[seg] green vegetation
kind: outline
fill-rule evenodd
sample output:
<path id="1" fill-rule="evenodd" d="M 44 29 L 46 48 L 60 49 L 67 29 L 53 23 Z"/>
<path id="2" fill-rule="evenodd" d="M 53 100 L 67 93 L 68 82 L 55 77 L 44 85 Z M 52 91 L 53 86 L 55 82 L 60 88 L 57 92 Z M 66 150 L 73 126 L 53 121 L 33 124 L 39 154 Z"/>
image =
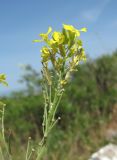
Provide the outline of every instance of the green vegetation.
<path id="1" fill-rule="evenodd" d="M 105 55 L 95 60 L 87 60 L 87 63 L 81 65 L 77 67 L 78 71 L 73 74 L 70 80 L 72 85 L 66 85 L 66 90 L 60 103 L 60 106 L 56 114 L 56 118 L 60 116 L 61 120 L 57 124 L 49 136 L 47 143 L 48 149 L 45 159 L 54 160 L 85 160 L 99 147 L 111 141 L 117 143 L 117 136 L 109 140 L 105 137 L 106 130 L 109 124 L 116 120 L 115 118 L 113 121 L 113 113 L 114 107 L 117 102 L 117 50 L 111 55 Z M 42 80 L 40 74 L 29 65 L 25 67 L 25 71 L 20 81 L 26 83 L 27 89 L 23 91 L 19 92 L 12 93 L 9 97 L 3 97 L 1 100 L 7 104 L 5 112 L 5 134 L 10 145 L 11 153 L 15 153 L 14 159 L 22 160 L 25 154 L 23 149 L 26 148 L 27 141 L 27 137 L 32 137 L 32 144 L 35 145 L 35 142 L 42 137 L 43 133 L 42 129 L 43 113 L 43 99 L 41 89 L 41 82 Z"/>

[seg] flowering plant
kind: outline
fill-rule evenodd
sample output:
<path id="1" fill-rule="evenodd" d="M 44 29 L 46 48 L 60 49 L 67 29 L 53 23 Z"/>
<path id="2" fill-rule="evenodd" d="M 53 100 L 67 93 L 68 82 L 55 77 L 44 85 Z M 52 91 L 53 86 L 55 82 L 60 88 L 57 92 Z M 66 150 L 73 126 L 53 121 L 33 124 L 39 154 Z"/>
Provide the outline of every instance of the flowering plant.
<path id="1" fill-rule="evenodd" d="M 79 30 L 74 27 L 71 25 L 66 25 L 64 24 L 61 32 L 57 32 L 57 31 L 52 32 L 52 28 L 50 26 L 48 29 L 47 33 L 41 33 L 39 36 L 42 38 L 39 40 L 35 40 L 32 42 L 43 42 L 46 44 L 42 47 L 41 51 L 42 65 L 42 74 L 43 78 L 42 86 L 45 105 L 44 109 L 43 122 L 42 127 L 43 125 L 43 137 L 41 143 L 39 143 L 40 146 L 37 151 L 37 159 L 35 160 L 39 160 L 44 151 L 47 137 L 53 127 L 57 122 L 60 118 L 60 117 L 56 118 L 55 115 L 64 91 L 65 91 L 65 86 L 69 81 L 71 74 L 75 71 L 77 71 L 77 67 L 80 61 L 86 60 L 86 57 L 82 42 L 80 38 L 80 34 L 81 32 L 85 32 L 87 31 L 86 27 Z M 53 70 L 49 70 L 49 66 L 51 63 L 52 69 Z"/>
<path id="2" fill-rule="evenodd" d="M 57 32 L 57 31 L 52 32 L 52 28 L 50 26 L 49 28 L 47 32 L 48 33 L 41 33 L 39 36 L 42 38 L 39 40 L 35 40 L 32 42 L 43 42 L 46 44 L 42 47 L 41 51 L 42 63 L 42 86 L 44 101 L 44 111 L 42 127 L 43 127 L 43 137 L 36 149 L 32 148 L 30 145 L 30 137 L 28 141 L 26 153 L 25 160 L 40 160 L 43 156 L 43 155 L 47 148 L 46 145 L 46 141 L 50 132 L 60 118 L 60 117 L 56 118 L 56 113 L 63 94 L 65 90 L 65 87 L 68 83 L 73 72 L 77 71 L 77 67 L 80 61 L 86 60 L 85 52 L 83 46 L 82 42 L 80 38 L 80 34 L 81 32 L 85 32 L 87 31 L 86 27 L 79 30 L 74 27 L 71 25 L 66 25 L 64 24 L 61 32 Z M 4 106 L 6 105 L 1 102 L 0 101 L 0 106 L 2 106 L 2 110 L 0 107 L 1 118 L 0 143 L 3 146 L 0 146 L 0 157 L 4 160 L 13 160 L 13 158 L 10 152 L 10 150 L 9 146 L 6 142 L 4 132 Z M 5 74 L 0 74 L 0 83 L 7 85 L 6 78 Z M 52 67 L 50 71 L 49 67 L 50 63 Z"/>

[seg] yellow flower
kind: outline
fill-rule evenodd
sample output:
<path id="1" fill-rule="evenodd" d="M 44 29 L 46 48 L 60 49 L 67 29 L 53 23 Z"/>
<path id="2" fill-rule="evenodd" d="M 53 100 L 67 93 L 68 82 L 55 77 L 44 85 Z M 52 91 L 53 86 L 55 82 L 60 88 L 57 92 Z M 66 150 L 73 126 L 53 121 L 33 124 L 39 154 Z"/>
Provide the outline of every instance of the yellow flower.
<path id="1" fill-rule="evenodd" d="M 64 25 L 66 24 L 63 25 L 64 29 L 71 31 L 74 31 L 75 28 L 71 25 Z"/>
<path id="2" fill-rule="evenodd" d="M 46 45 L 41 49 L 42 55 L 41 53 L 42 60 L 45 64 L 49 61 L 51 62 L 54 67 L 57 71 L 62 69 L 63 68 L 62 65 L 65 66 L 70 62 L 71 68 L 70 70 L 74 70 L 77 65 L 78 65 L 79 61 L 86 60 L 85 51 L 84 53 L 82 41 L 79 38 L 81 32 L 86 32 L 87 30 L 87 28 L 76 29 L 74 26 L 70 25 L 63 24 L 63 27 L 61 32 L 57 32 L 57 31 L 52 32 L 52 28 L 50 27 L 49 27 L 47 32 L 46 33 L 42 33 L 40 34 L 41 40 L 34 40 L 34 42 L 40 42 L 44 41 Z M 57 59 L 59 58 L 63 59 L 61 60 Z M 64 83 L 64 81 L 61 82 Z"/>
<path id="3" fill-rule="evenodd" d="M 75 58 L 73 59 L 75 66 L 77 66 L 79 62 L 79 56 L 77 55 L 73 57 Z"/>
<path id="4" fill-rule="evenodd" d="M 63 34 L 60 32 L 54 32 L 52 36 L 54 41 L 58 43 L 58 44 L 62 44 L 63 43 L 65 38 Z"/>
<path id="5" fill-rule="evenodd" d="M 42 39 L 42 40 L 47 41 L 48 39 L 48 35 L 51 33 L 52 29 L 53 28 L 49 27 L 47 33 L 41 33 L 40 36 Z"/>
<path id="6" fill-rule="evenodd" d="M 49 40 L 49 45 L 52 46 L 56 44 L 56 41 L 52 39 Z"/>
<path id="7" fill-rule="evenodd" d="M 68 82 L 66 80 L 62 80 L 60 81 L 61 85 L 64 85 Z"/>
<path id="8" fill-rule="evenodd" d="M 84 49 L 82 47 L 81 56 L 80 60 L 82 60 L 86 61 L 86 55 Z"/>
<path id="9" fill-rule="evenodd" d="M 0 83 L 1 83 L 7 86 L 8 85 L 6 81 L 6 75 L 4 74 L 0 74 Z"/>
<path id="10" fill-rule="evenodd" d="M 38 35 L 43 39 L 39 40 L 33 40 L 33 42 L 42 42 L 43 41 L 48 42 L 49 38 L 48 40 L 48 35 L 52 32 L 52 28 L 50 27 L 49 26 L 47 33 L 42 33 Z"/>
<path id="11" fill-rule="evenodd" d="M 64 29 L 73 33 L 75 33 L 75 36 L 79 37 L 80 35 L 80 31 L 75 28 L 71 25 L 67 25 L 63 24 L 63 27 Z"/>
<path id="12" fill-rule="evenodd" d="M 46 47 L 44 47 L 40 50 L 42 54 L 41 53 L 41 57 L 44 59 L 41 61 L 45 62 L 49 60 L 50 56 L 50 50 Z"/>
<path id="13" fill-rule="evenodd" d="M 87 32 L 87 28 L 81 28 L 80 31 L 85 32 Z"/>

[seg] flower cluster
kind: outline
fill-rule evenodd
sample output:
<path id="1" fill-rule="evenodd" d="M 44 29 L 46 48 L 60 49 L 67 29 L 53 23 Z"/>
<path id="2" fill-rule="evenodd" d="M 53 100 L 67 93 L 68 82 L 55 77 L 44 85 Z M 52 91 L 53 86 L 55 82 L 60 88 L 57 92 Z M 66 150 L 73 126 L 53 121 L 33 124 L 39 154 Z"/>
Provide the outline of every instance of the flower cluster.
<path id="1" fill-rule="evenodd" d="M 82 42 L 80 39 L 80 34 L 81 32 L 85 32 L 88 30 L 85 28 L 83 28 L 79 30 L 74 27 L 71 25 L 67 25 L 63 24 L 63 27 L 61 32 L 57 32 L 57 31 L 52 32 L 52 28 L 50 26 L 49 28 L 47 32 L 48 33 L 42 33 L 39 35 L 41 38 L 41 40 L 34 40 L 34 42 L 45 42 L 46 45 L 42 47 L 41 52 L 42 53 L 41 55 L 43 64 L 48 68 L 48 62 L 51 62 L 57 74 L 63 73 L 64 77 L 62 77 L 62 79 L 61 83 L 66 83 L 67 81 L 67 77 L 69 77 L 68 75 L 75 70 L 76 70 L 76 66 L 80 63 L 79 62 L 86 59 L 85 52 L 83 48 Z"/>

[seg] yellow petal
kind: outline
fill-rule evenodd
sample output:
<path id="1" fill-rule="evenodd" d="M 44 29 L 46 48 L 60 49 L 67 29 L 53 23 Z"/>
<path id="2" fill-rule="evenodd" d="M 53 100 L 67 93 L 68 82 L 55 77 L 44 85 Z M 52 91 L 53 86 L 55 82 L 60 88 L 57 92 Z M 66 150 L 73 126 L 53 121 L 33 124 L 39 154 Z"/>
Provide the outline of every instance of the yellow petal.
<path id="1" fill-rule="evenodd" d="M 76 36 L 79 37 L 80 35 L 80 31 L 76 30 Z"/>
<path id="2" fill-rule="evenodd" d="M 65 38 L 63 34 L 60 32 L 54 32 L 52 36 L 55 41 L 60 44 L 62 44 L 63 43 Z"/>
<path id="3" fill-rule="evenodd" d="M 71 25 L 67 25 L 63 24 L 63 27 L 65 30 L 74 31 L 75 28 Z"/>
<path id="4" fill-rule="evenodd" d="M 87 32 L 87 28 L 83 28 L 79 31 L 86 32 Z"/>
<path id="5" fill-rule="evenodd" d="M 79 37 L 80 35 L 80 31 L 72 26 L 73 25 L 63 25 L 63 27 L 64 29 L 69 31 L 75 33 L 75 36 Z"/>
<path id="6" fill-rule="evenodd" d="M 55 41 L 59 41 L 60 35 L 60 33 L 58 32 L 54 32 L 53 35 L 53 37 Z"/>
<path id="7" fill-rule="evenodd" d="M 49 27 L 48 30 L 47 34 L 51 33 L 52 31 L 52 27 Z"/>

